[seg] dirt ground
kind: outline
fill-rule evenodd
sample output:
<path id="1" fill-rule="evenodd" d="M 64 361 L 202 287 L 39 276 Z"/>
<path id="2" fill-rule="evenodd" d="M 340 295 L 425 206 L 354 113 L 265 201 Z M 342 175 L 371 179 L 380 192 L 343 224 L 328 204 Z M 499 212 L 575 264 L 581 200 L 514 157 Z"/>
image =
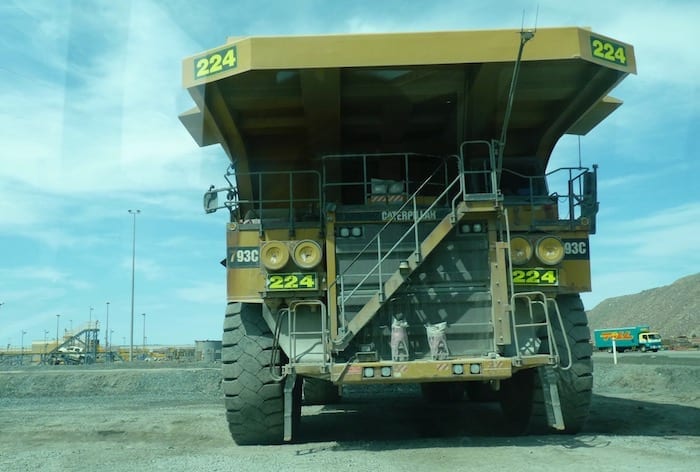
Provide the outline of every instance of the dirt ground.
<path id="1" fill-rule="evenodd" d="M 137 364 L 133 366 L 39 367 L 0 371 L 0 471 L 179 471 L 380 470 L 384 471 L 441 470 L 570 470 L 621 471 L 636 470 L 695 471 L 700 463 L 700 352 L 624 353 L 613 366 L 611 353 L 596 354 L 593 406 L 585 431 L 575 436 L 536 436 L 514 437 L 502 435 L 503 422 L 498 405 L 466 402 L 448 406 L 429 406 L 421 399 L 416 385 L 387 390 L 348 389 L 339 405 L 303 407 L 299 441 L 281 446 L 236 446 L 229 436 L 224 417 L 219 380 L 220 371 L 217 365 L 178 366 Z"/>

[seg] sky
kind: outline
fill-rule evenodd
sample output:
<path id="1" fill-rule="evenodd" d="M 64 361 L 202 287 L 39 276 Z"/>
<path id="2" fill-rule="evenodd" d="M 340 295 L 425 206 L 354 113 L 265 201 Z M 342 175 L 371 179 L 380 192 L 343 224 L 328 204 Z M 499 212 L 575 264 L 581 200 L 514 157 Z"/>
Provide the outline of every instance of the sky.
<path id="1" fill-rule="evenodd" d="M 220 184 L 228 162 L 220 146 L 198 148 L 176 116 L 195 105 L 182 87 L 181 64 L 185 57 L 223 44 L 228 36 L 236 36 L 519 28 L 537 23 L 537 27 L 582 26 L 634 45 L 639 75 L 627 77 L 611 94 L 626 103 L 579 142 L 583 165 L 599 164 L 599 200 L 598 233 L 591 238 L 593 293 L 582 295 L 587 310 L 609 297 L 640 292 L 700 272 L 700 166 L 697 138 L 700 134 L 698 27 L 700 2 L 684 1 L 441 0 L 425 1 L 401 0 L 276 0 L 103 0 L 7 0 L 0 3 L 0 304 L 0 349 L 54 337 L 57 330 L 76 329 L 92 319 L 104 327 L 108 313 L 112 344 L 130 343 L 132 254 L 134 247 L 134 344 L 141 344 L 145 332 L 147 344 L 193 344 L 195 340 L 220 339 L 225 305 L 225 270 L 219 263 L 225 253 L 226 211 L 205 216 L 201 205 L 203 192 L 213 183 Z M 578 164 L 579 140 L 567 135 L 556 146 L 549 169 Z"/>

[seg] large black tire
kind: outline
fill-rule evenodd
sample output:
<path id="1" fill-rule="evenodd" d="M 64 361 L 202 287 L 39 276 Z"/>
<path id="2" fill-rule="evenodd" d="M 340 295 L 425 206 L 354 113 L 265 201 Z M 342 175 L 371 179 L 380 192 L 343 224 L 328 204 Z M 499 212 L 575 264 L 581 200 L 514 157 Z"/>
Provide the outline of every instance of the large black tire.
<path id="1" fill-rule="evenodd" d="M 579 295 L 558 295 L 557 301 L 564 325 L 562 330 L 554 312 L 550 312 L 553 331 L 560 358 L 560 367 L 556 368 L 549 366 L 539 368 L 540 372 L 533 370 L 519 372 L 510 379 L 501 383 L 501 404 L 503 412 L 514 432 L 524 432 L 537 433 L 558 432 L 568 434 L 575 434 L 581 431 L 589 414 L 592 395 L 593 378 L 592 349 L 587 317 Z M 564 423 L 564 430 L 560 431 L 548 428 L 541 378 L 547 374 L 556 380 Z M 570 362 L 564 339 L 567 339 L 571 350 L 571 368 L 564 369 Z M 547 346 L 546 338 L 541 346 Z"/>
<path id="2" fill-rule="evenodd" d="M 227 306 L 222 343 L 222 364 L 223 381 L 222 386 L 225 397 L 226 415 L 230 433 L 235 442 L 240 445 L 261 444 L 278 444 L 284 441 L 284 381 L 276 378 L 280 369 L 274 368 L 275 378 L 271 372 L 273 357 L 273 336 L 262 316 L 261 305 L 256 304 L 234 303 Z M 301 378 L 295 384 L 292 415 L 294 431 L 298 425 L 301 412 Z M 277 365 L 283 364 L 287 358 L 277 356 Z"/>
<path id="3" fill-rule="evenodd" d="M 536 408 L 535 399 L 538 395 L 541 401 L 542 391 L 535 368 L 516 372 L 510 379 L 502 381 L 498 393 L 502 411 L 507 421 L 507 433 L 512 434 L 523 434 L 527 432 L 532 432 L 532 426 L 536 423 L 543 421 L 546 427 L 546 416 L 543 420 L 535 412 Z M 536 406 L 542 408 L 541 414 L 545 414 L 543 404 Z"/>
<path id="4" fill-rule="evenodd" d="M 493 389 L 489 382 L 474 381 L 476 382 L 466 382 L 466 391 L 469 401 L 481 403 L 494 402 L 499 401 L 499 391 Z"/>
<path id="5" fill-rule="evenodd" d="M 453 403 L 461 401 L 464 399 L 465 391 L 465 382 L 432 382 L 430 383 L 421 383 L 421 392 L 424 399 L 431 403 Z"/>
<path id="6" fill-rule="evenodd" d="M 340 402 L 340 396 L 338 387 L 329 381 L 322 379 L 308 377 L 303 379 L 303 403 L 309 405 L 322 405 L 336 403 Z"/>
<path id="7" fill-rule="evenodd" d="M 560 295 L 557 300 L 564 323 L 564 333 L 568 340 L 571 350 L 571 368 L 567 370 L 559 369 L 553 369 L 557 379 L 559 394 L 565 426 L 565 433 L 574 434 L 579 432 L 584 426 L 589 414 L 592 397 L 593 377 L 592 346 L 590 342 L 590 333 L 587 316 L 582 302 L 579 295 Z M 560 364 L 565 367 L 569 362 L 568 353 L 564 347 L 562 333 L 555 328 L 555 335 L 561 359 Z"/>

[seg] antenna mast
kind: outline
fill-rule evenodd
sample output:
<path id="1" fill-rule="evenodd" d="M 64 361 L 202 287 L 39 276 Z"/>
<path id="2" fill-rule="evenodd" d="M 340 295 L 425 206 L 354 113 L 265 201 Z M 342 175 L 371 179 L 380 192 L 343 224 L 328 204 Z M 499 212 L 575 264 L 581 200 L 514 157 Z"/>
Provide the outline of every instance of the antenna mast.
<path id="1" fill-rule="evenodd" d="M 500 178 L 502 166 L 504 151 L 506 144 L 507 131 L 511 115 L 517 83 L 519 75 L 523 51 L 525 44 L 535 36 L 536 31 L 537 17 L 539 9 L 538 4 L 536 16 L 535 28 L 531 30 L 527 30 L 521 25 L 519 50 L 514 68 L 509 91 L 507 105 L 505 113 L 501 135 L 498 142 L 497 163 L 497 173 L 500 186 Z M 524 24 L 524 12 L 523 14 L 523 26 Z"/>

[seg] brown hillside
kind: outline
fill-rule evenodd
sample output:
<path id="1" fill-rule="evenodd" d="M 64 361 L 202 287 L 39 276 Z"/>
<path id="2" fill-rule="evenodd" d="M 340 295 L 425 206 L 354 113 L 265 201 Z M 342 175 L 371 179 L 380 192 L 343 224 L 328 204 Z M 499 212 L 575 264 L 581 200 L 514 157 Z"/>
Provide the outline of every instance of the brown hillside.
<path id="1" fill-rule="evenodd" d="M 647 290 L 631 295 L 609 298 L 601 302 L 592 310 L 588 311 L 590 329 L 607 328 L 640 325 L 649 325 L 652 330 L 656 330 L 665 338 L 684 335 L 691 337 L 700 336 L 700 273 L 682 278 L 670 285 Z"/>

